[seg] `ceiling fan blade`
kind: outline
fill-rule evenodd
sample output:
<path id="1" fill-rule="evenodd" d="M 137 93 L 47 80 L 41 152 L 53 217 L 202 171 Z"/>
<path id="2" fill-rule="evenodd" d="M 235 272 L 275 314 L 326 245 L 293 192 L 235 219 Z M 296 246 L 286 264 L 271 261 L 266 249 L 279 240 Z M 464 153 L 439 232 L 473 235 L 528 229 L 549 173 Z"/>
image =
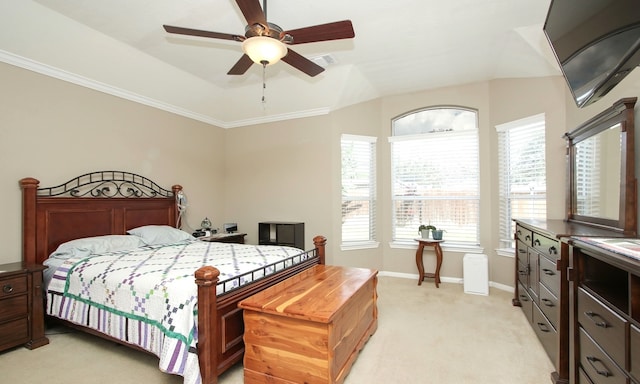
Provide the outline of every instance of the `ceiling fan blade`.
<path id="1" fill-rule="evenodd" d="M 171 33 L 184 35 L 204 37 L 222 39 L 228 40 L 241 41 L 245 39 L 244 36 L 235 35 L 233 34 L 214 32 L 187 28 L 165 25 L 163 25 L 166 32 Z"/>
<path id="2" fill-rule="evenodd" d="M 299 44 L 323 41 L 335 40 L 353 38 L 355 34 L 352 24 L 350 20 L 341 21 L 318 25 L 292 30 L 285 31 L 280 35 L 288 34 L 292 36 L 293 40 L 292 44 Z"/>
<path id="3" fill-rule="evenodd" d="M 233 67 L 229 70 L 228 75 L 241 75 L 245 73 L 251 66 L 254 63 L 248 55 L 244 54 Z"/>
<path id="4" fill-rule="evenodd" d="M 246 20 L 248 25 L 250 26 L 257 23 L 262 25 L 268 28 L 268 26 L 265 14 L 260 4 L 259 0 L 236 0 L 237 3 Z"/>
<path id="5" fill-rule="evenodd" d="M 288 49 L 288 53 L 281 60 L 312 77 L 313 77 L 324 71 L 324 68 L 318 65 L 312 61 L 290 49 Z"/>

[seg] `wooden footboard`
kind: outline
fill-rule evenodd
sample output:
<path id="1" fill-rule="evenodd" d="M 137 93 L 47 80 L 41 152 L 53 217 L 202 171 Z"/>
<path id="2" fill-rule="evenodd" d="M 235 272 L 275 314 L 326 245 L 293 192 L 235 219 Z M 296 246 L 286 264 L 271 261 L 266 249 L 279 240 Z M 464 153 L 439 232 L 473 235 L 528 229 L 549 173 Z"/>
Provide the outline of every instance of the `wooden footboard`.
<path id="1" fill-rule="evenodd" d="M 292 268 L 285 270 L 232 292 L 221 296 L 216 297 L 216 286 L 218 282 L 219 272 L 216 268 L 208 266 L 199 269 L 195 274 L 198 287 L 198 350 L 201 373 L 203 383 L 210 384 L 217 384 L 217 377 L 232 366 L 242 360 L 244 349 L 243 335 L 244 331 L 243 310 L 238 307 L 239 302 L 265 289 L 289 278 L 317 264 L 325 264 L 325 252 L 326 238 L 322 236 L 317 236 L 313 239 L 315 247 L 314 252 L 316 257 L 299 264 Z"/>

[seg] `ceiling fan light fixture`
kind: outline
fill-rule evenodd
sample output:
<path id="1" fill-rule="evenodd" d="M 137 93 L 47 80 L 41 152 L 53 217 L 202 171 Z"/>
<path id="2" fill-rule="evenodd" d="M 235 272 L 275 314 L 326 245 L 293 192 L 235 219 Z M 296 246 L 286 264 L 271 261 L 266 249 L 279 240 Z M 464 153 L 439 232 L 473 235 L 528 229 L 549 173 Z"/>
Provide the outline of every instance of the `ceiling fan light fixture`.
<path id="1" fill-rule="evenodd" d="M 242 44 L 242 49 L 255 63 L 263 65 L 271 65 L 276 63 L 287 54 L 287 48 L 284 43 L 274 38 L 265 36 L 253 36 L 244 40 Z"/>

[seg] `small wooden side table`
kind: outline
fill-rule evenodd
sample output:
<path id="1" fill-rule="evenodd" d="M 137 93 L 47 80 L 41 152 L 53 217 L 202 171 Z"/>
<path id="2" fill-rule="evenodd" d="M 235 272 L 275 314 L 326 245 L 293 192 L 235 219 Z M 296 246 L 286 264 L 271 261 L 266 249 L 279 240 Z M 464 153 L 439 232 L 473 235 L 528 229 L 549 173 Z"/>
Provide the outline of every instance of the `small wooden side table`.
<path id="1" fill-rule="evenodd" d="M 421 238 L 413 239 L 419 243 L 418 248 L 416 252 L 416 263 L 418 270 L 419 274 L 418 279 L 418 285 L 421 285 L 423 280 L 427 278 L 434 278 L 436 287 L 439 288 L 440 280 L 440 271 L 442 263 L 443 257 L 442 250 L 439 244 L 445 241 L 443 240 L 437 240 Z M 423 251 L 425 246 L 433 246 L 436 256 L 436 266 L 435 273 L 424 272 Z"/>

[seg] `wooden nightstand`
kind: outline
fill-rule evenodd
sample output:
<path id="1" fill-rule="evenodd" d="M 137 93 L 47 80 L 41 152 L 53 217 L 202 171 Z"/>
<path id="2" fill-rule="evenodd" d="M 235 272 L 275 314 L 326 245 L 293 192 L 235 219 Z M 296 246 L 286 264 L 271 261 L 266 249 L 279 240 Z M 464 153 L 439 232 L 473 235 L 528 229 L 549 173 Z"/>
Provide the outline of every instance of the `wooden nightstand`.
<path id="1" fill-rule="evenodd" d="M 26 266 L 20 262 L 5 264 L 0 264 L 0 351 L 24 344 L 26 348 L 33 349 L 50 343 L 44 333 L 44 313 L 42 285 L 42 272 L 46 267 L 39 265 Z"/>
<path id="2" fill-rule="evenodd" d="M 219 234 L 214 234 L 210 236 L 199 237 L 198 239 L 202 241 L 213 242 L 233 243 L 237 243 L 244 244 L 244 238 L 246 235 L 246 233 L 217 233 Z"/>

